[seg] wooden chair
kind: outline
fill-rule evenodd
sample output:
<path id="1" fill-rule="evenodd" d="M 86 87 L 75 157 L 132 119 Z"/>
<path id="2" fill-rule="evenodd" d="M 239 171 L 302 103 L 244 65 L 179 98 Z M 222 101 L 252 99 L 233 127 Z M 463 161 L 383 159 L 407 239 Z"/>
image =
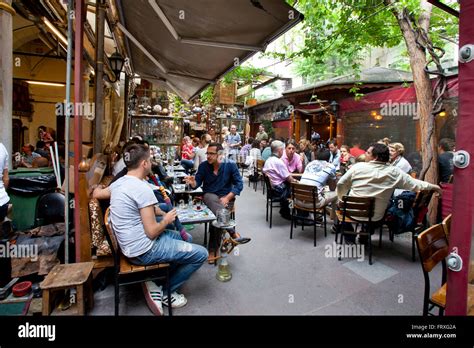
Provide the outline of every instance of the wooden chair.
<path id="1" fill-rule="evenodd" d="M 415 221 L 415 225 L 412 231 L 412 260 L 414 263 L 416 259 L 415 252 L 415 241 L 418 235 L 427 228 L 427 222 L 426 217 L 431 199 L 434 192 L 433 190 L 423 190 L 418 192 L 413 205 L 413 209 Z"/>
<path id="2" fill-rule="evenodd" d="M 264 178 L 263 169 L 265 162 L 265 161 L 261 159 L 257 159 L 255 169 L 255 171 L 254 175 L 259 179 L 254 182 L 254 187 L 255 193 L 257 190 L 258 182 L 262 181 L 262 193 L 265 194 L 265 183 Z"/>
<path id="3" fill-rule="evenodd" d="M 166 284 L 168 301 L 168 312 L 170 316 L 172 316 L 171 295 L 169 279 L 170 264 L 166 263 L 159 263 L 145 266 L 135 265 L 129 262 L 127 258 L 122 254 L 114 232 L 112 224 L 109 221 L 110 208 L 107 208 L 104 219 L 110 244 L 112 247 L 112 252 L 114 259 L 114 276 L 115 298 L 115 315 L 119 316 L 119 304 L 120 300 L 119 295 L 119 287 L 126 285 L 161 279 L 164 279 Z"/>
<path id="4" fill-rule="evenodd" d="M 443 315 L 446 302 L 446 279 L 447 269 L 445 260 L 449 253 L 448 241 L 443 227 L 441 224 L 437 224 L 420 233 L 416 238 L 416 242 L 425 281 L 423 307 L 423 316 L 431 315 L 430 311 L 435 307 L 439 307 L 439 315 Z M 441 287 L 436 290 L 430 298 L 430 273 L 440 261 L 442 264 L 442 280 Z"/>
<path id="5" fill-rule="evenodd" d="M 281 207 L 280 200 L 279 196 L 276 195 L 271 185 L 270 179 L 267 175 L 263 174 L 264 183 L 266 187 L 266 221 L 269 221 L 268 218 L 268 214 L 270 209 L 270 225 L 269 223 L 270 230 L 272 227 L 272 212 L 274 207 Z"/>
<path id="6" fill-rule="evenodd" d="M 447 240 L 449 241 L 450 232 L 451 226 L 452 214 L 450 214 L 442 221 L 441 225 L 442 224 L 444 231 L 446 235 Z"/>
<path id="7" fill-rule="evenodd" d="M 367 236 L 368 238 L 369 264 L 372 265 L 372 249 L 371 236 L 377 222 L 372 221 L 374 213 L 375 201 L 375 197 L 361 197 L 343 196 L 342 201 L 339 201 L 338 206 L 339 209 L 335 212 L 340 223 L 336 233 L 336 241 L 339 234 L 341 234 L 340 243 L 344 251 L 345 235 L 348 234 L 358 234 L 362 236 Z M 364 229 L 359 232 L 346 231 L 345 228 L 346 223 L 354 223 L 361 224 Z M 341 255 L 339 255 L 339 260 L 341 260 Z M 380 245 L 381 240 L 379 242 Z"/>
<path id="8" fill-rule="evenodd" d="M 312 219 L 308 217 L 299 217 L 297 218 L 303 221 L 302 230 L 304 229 L 304 222 L 309 221 L 314 227 L 314 245 L 316 248 L 316 233 L 317 217 L 323 218 L 325 238 L 327 235 L 327 226 L 326 221 L 325 206 L 318 208 L 316 206 L 319 200 L 318 192 L 318 188 L 314 186 L 297 183 L 291 183 L 291 197 L 293 204 L 291 219 L 290 238 L 292 240 L 293 232 L 293 227 L 296 221 L 296 211 L 300 210 L 313 213 L 314 218 Z"/>

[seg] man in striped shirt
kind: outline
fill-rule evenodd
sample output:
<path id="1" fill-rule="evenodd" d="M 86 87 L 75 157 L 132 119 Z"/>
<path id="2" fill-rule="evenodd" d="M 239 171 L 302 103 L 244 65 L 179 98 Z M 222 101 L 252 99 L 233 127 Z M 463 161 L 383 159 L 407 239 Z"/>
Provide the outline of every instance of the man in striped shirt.
<path id="1" fill-rule="evenodd" d="M 316 157 L 317 159 L 311 162 L 307 165 L 300 181 L 301 184 L 316 186 L 318 189 L 319 200 L 315 206 L 318 208 L 337 201 L 337 196 L 335 191 L 336 183 L 336 167 L 331 163 L 329 161 L 331 155 L 329 150 L 325 148 L 318 150 Z M 331 191 L 325 191 L 325 186 L 328 185 Z M 311 206 L 312 208 L 312 201 Z"/>

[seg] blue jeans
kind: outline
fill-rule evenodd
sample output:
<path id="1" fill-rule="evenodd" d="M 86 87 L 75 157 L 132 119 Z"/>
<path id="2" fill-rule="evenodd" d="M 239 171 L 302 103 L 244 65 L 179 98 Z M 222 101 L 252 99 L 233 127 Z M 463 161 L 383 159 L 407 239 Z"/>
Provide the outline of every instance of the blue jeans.
<path id="1" fill-rule="evenodd" d="M 130 259 L 134 263 L 143 265 L 147 265 L 157 263 L 172 263 L 170 279 L 170 288 L 171 292 L 176 291 L 184 282 L 188 280 L 193 273 L 208 259 L 208 251 L 202 246 L 182 241 L 180 235 L 176 231 L 166 230 L 153 242 L 152 248 L 144 254 Z"/>
<path id="2" fill-rule="evenodd" d="M 185 168 L 185 172 L 187 173 L 194 168 L 194 162 L 191 160 L 182 159 L 180 163 Z"/>

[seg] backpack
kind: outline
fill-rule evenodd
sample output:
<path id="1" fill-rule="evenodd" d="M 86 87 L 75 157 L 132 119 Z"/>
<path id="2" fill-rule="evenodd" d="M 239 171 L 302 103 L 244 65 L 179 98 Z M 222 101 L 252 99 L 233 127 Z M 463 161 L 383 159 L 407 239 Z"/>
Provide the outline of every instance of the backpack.
<path id="1" fill-rule="evenodd" d="M 405 232 L 412 231 L 416 223 L 414 215 L 413 206 L 416 197 L 416 193 L 409 191 L 403 191 L 400 195 L 391 198 L 387 211 L 386 216 L 386 220 L 388 224 L 389 229 L 395 234 L 399 234 Z"/>

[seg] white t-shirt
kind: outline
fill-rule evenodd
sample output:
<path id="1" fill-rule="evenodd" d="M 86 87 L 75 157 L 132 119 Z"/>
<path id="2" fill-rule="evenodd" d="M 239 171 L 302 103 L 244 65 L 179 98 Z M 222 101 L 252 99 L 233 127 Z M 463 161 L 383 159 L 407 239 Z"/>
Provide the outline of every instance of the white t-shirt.
<path id="1" fill-rule="evenodd" d="M 3 171 L 8 168 L 8 163 L 9 157 L 8 152 L 4 145 L 0 142 L 0 206 L 2 206 L 9 202 L 9 197 L 4 186 L 3 179 Z"/>
<path id="2" fill-rule="evenodd" d="M 410 164 L 403 156 L 399 156 L 392 164 L 392 165 L 397 167 L 401 169 L 404 172 L 408 174 L 412 170 L 412 166 Z"/>
<path id="3" fill-rule="evenodd" d="M 206 154 L 208 145 L 207 144 L 204 148 L 196 147 L 194 161 L 194 169 L 198 169 L 199 165 L 208 159 Z"/>
<path id="4" fill-rule="evenodd" d="M 141 255 L 151 249 L 153 241 L 146 235 L 140 213 L 140 209 L 157 204 L 158 202 L 151 187 L 144 181 L 132 176 L 125 175 L 110 185 L 111 196 L 110 205 L 110 215 L 111 221 L 117 240 L 124 255 L 128 257 L 136 257 Z"/>

